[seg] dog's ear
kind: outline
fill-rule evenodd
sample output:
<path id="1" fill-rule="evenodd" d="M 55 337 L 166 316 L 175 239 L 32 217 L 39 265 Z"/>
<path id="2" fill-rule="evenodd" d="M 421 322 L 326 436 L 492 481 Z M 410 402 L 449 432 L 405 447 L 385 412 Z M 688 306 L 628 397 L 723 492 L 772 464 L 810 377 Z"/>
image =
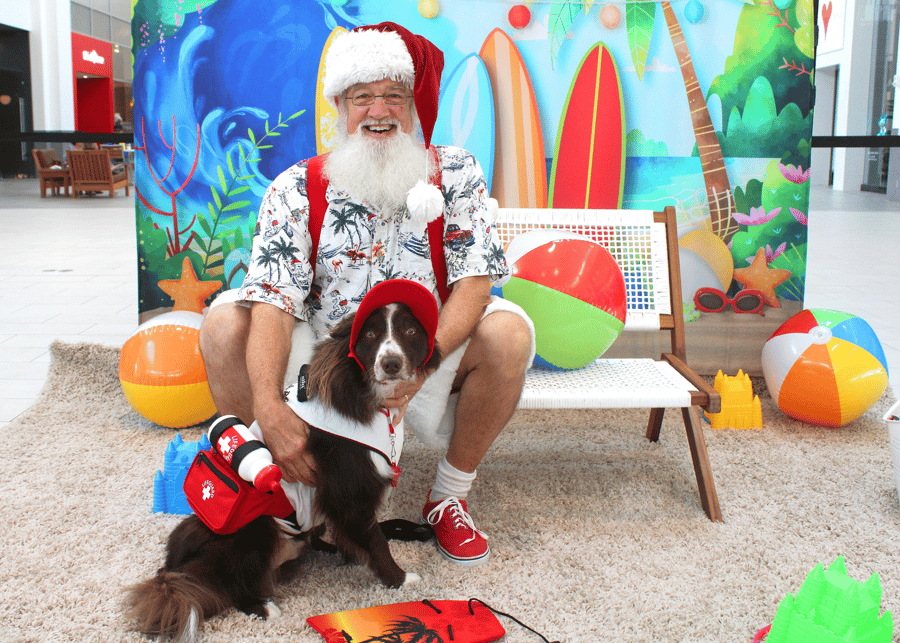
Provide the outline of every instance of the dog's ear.
<path id="1" fill-rule="evenodd" d="M 357 313 L 354 312 L 344 317 L 329 333 L 329 337 L 334 339 L 347 340 L 348 342 L 351 335 L 353 322 Z"/>
<path id="2" fill-rule="evenodd" d="M 334 327 L 327 337 L 316 346 L 309 371 L 310 386 L 310 397 L 319 398 L 322 403 L 340 414 L 363 423 L 369 422 L 377 409 L 374 393 L 359 365 L 349 355 L 353 314 L 350 315 Z"/>
<path id="3" fill-rule="evenodd" d="M 429 372 L 432 372 L 438 369 L 442 361 L 442 352 L 439 343 L 435 340 L 433 351 L 429 359 L 423 364 L 421 368 Z"/>

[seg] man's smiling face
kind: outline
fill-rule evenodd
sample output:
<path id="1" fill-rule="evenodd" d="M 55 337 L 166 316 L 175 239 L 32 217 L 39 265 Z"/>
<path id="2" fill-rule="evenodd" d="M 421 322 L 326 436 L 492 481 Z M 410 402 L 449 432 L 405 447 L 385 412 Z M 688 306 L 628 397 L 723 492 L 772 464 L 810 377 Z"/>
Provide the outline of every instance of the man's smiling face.
<path id="1" fill-rule="evenodd" d="M 389 79 L 380 81 L 355 85 L 348 89 L 344 99 L 347 109 L 347 133 L 352 135 L 358 131 L 364 136 L 376 139 L 387 138 L 396 133 L 398 127 L 404 132 L 409 134 L 413 133 L 412 100 L 409 89 L 399 82 Z M 352 98 L 378 96 L 371 105 L 355 105 Z M 390 101 L 392 97 L 406 97 L 405 103 L 398 105 L 391 105 L 385 102 L 385 98 Z"/>

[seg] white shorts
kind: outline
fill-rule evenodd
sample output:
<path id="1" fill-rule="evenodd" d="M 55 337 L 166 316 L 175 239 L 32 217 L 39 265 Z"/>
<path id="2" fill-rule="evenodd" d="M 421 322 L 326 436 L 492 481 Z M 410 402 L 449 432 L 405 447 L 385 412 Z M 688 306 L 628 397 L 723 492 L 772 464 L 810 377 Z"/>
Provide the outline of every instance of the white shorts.
<path id="1" fill-rule="evenodd" d="M 469 342 L 467 339 L 459 348 L 443 358 L 440 368 L 428 378 L 421 389 L 411 400 L 404 418 L 405 427 L 428 447 L 434 449 L 447 449 L 453 430 L 457 395 L 451 395 L 451 389 L 456 373 Z M 292 346 L 285 377 L 285 388 L 293 384 L 302 365 L 309 362 L 316 339 L 309 323 L 298 320 L 292 335 Z M 528 366 L 532 364 L 536 352 L 534 326 L 524 310 L 515 303 L 492 295 L 481 319 L 492 313 L 503 311 L 516 313 L 525 320 L 531 332 L 531 348 Z M 224 292 L 211 303 L 210 308 L 226 303 L 242 303 L 237 300 L 238 289 L 232 289 Z"/>

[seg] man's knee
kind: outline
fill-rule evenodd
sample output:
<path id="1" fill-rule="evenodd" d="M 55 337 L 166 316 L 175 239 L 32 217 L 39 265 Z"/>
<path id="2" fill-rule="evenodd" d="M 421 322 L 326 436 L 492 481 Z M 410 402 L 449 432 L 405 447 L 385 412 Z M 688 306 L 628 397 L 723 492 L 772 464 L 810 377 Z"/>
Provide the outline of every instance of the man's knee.
<path id="1" fill-rule="evenodd" d="M 208 370 L 211 364 L 219 364 L 229 361 L 229 356 L 236 352 L 244 353 L 249 326 L 249 310 L 245 307 L 235 304 L 226 304 L 210 308 L 207 312 L 201 325 L 199 339 L 200 351 Z"/>
<path id="2" fill-rule="evenodd" d="M 531 353 L 533 339 L 530 328 L 522 317 L 512 312 L 502 311 L 487 315 L 477 326 L 473 340 L 478 342 L 479 350 L 484 360 L 496 368 L 506 371 L 513 376 L 519 376 L 527 369 Z"/>

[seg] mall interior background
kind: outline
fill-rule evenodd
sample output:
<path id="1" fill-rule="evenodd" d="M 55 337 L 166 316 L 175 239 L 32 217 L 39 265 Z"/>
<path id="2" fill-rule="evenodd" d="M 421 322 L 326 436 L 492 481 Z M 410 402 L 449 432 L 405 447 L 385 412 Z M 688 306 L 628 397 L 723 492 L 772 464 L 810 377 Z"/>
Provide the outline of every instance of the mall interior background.
<path id="1" fill-rule="evenodd" d="M 131 128 L 131 0 L 0 0 L 0 132 L 58 131 L 113 132 L 115 114 L 121 115 L 125 132 Z M 830 0 L 820 5 L 820 37 L 816 60 L 817 99 L 813 135 L 872 135 L 897 133 L 894 95 L 897 71 L 900 0 Z M 812 183 L 841 190 L 885 192 L 893 198 L 900 199 L 900 167 L 891 168 L 888 148 L 820 148 L 812 150 Z M 0 177 L 34 176 L 31 143 L 0 143 Z M 822 8 L 826 4 L 830 10 L 827 37 L 823 37 Z M 64 143 L 37 143 L 37 147 L 64 147 Z"/>

